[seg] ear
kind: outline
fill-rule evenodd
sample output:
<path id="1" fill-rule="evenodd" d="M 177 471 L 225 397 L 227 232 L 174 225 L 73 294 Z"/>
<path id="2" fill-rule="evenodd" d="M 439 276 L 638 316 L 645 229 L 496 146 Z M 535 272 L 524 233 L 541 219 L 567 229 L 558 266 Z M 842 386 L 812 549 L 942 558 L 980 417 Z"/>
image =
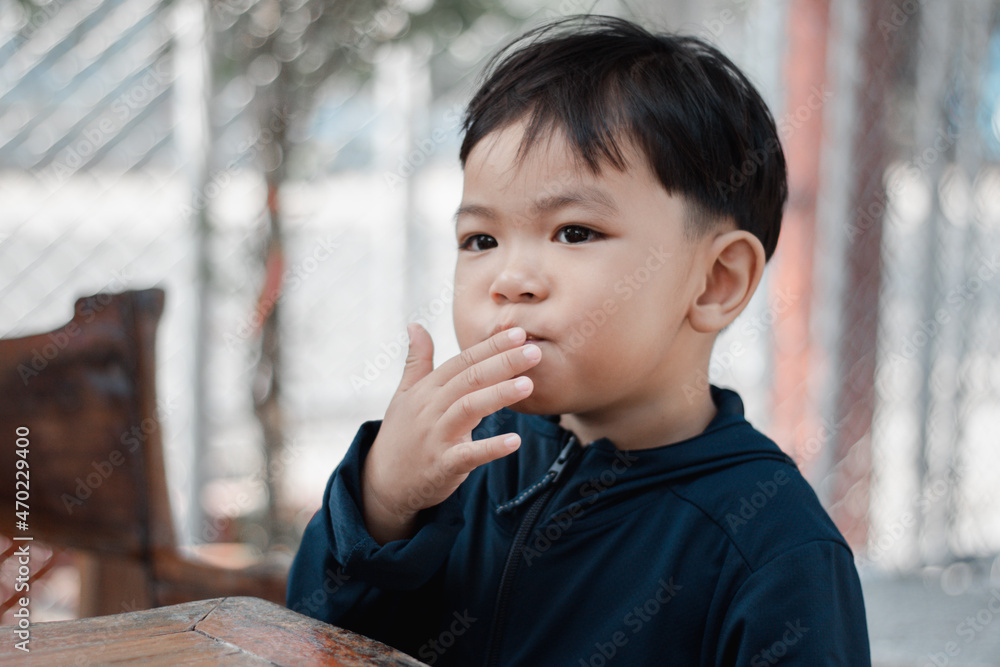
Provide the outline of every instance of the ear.
<path id="1" fill-rule="evenodd" d="M 765 253 L 761 242 L 756 236 L 744 230 L 732 230 L 718 235 L 708 244 L 701 265 L 704 271 L 700 291 L 692 302 L 688 315 L 692 328 L 701 333 L 718 332 L 733 321 L 746 306 L 760 282 L 765 264 Z"/>

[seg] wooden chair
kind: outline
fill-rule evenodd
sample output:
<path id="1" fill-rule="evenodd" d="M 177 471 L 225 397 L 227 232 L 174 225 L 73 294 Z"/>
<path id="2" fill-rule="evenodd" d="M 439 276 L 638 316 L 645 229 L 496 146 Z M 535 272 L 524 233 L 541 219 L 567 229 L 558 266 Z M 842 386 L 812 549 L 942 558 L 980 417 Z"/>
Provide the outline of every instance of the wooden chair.
<path id="1" fill-rule="evenodd" d="M 251 596 L 283 603 L 288 562 L 263 563 L 249 567 L 223 567 L 177 549 L 168 498 L 155 391 L 155 333 L 165 300 L 162 289 L 151 289 L 117 294 L 101 294 L 77 300 L 73 320 L 53 332 L 0 341 L 0 510 L 0 532 L 32 537 L 54 546 L 76 549 L 86 555 L 81 570 L 81 617 L 110 614 L 214 597 Z M 14 523 L 19 490 L 14 484 L 22 434 L 29 476 L 27 530 L 18 530 Z"/>

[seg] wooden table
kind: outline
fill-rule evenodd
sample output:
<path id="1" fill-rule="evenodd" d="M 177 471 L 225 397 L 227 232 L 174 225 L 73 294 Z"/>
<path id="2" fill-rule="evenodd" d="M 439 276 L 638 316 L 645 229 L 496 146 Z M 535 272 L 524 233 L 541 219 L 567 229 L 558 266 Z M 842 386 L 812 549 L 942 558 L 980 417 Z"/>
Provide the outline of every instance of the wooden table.
<path id="1" fill-rule="evenodd" d="M 420 667 L 424 664 L 399 651 L 365 637 L 315 620 L 268 601 L 247 597 L 227 597 L 200 601 L 143 611 L 68 621 L 41 623 L 31 626 L 30 653 L 17 650 L 13 625 L 0 627 L 0 665 L 71 665 L 78 666 L 141 662 L 150 665 L 313 665 Z"/>

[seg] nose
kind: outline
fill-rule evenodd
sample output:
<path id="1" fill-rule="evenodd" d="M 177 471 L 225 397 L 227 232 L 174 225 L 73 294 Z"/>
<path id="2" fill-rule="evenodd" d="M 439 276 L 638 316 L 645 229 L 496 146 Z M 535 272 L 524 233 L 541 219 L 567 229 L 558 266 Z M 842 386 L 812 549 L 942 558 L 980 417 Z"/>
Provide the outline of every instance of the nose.
<path id="1" fill-rule="evenodd" d="M 547 282 L 539 269 L 538 259 L 531 257 L 524 253 L 519 253 L 508 256 L 490 287 L 490 297 L 498 304 L 513 302 L 529 302 L 539 301 L 547 298 L 549 291 Z"/>

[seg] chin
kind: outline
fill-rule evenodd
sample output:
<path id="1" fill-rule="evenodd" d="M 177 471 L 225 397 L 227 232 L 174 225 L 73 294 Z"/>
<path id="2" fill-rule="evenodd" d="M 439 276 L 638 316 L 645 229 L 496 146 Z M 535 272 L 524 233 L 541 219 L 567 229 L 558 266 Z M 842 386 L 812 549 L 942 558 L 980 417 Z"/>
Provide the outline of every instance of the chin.
<path id="1" fill-rule="evenodd" d="M 557 406 L 548 403 L 533 396 L 530 396 L 522 400 L 507 407 L 511 410 L 522 414 L 539 415 L 561 414 L 562 410 Z"/>

